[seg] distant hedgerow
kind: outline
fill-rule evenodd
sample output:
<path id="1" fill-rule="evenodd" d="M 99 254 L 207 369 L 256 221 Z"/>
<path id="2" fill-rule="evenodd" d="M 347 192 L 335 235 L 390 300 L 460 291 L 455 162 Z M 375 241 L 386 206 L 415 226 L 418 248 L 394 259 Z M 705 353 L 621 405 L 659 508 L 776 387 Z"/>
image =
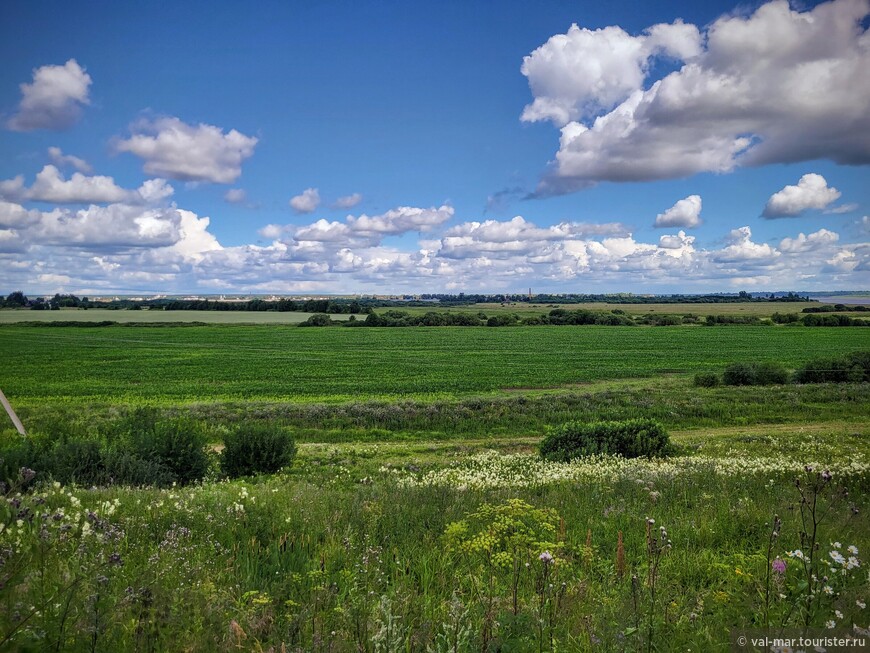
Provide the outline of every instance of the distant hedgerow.
<path id="1" fill-rule="evenodd" d="M 539 447 L 540 455 L 546 459 L 559 462 L 566 462 L 575 458 L 592 455 L 607 454 L 620 455 L 627 458 L 646 457 L 650 458 L 667 456 L 670 452 L 669 435 L 662 425 L 656 421 L 645 419 L 635 419 L 624 421 L 598 422 L 587 423 L 581 422 L 570 422 L 549 430 Z"/>
<path id="2" fill-rule="evenodd" d="M 795 378 L 796 383 L 838 383 L 870 381 L 870 351 L 860 351 L 852 353 L 840 358 L 821 358 L 812 360 L 796 371 Z"/>

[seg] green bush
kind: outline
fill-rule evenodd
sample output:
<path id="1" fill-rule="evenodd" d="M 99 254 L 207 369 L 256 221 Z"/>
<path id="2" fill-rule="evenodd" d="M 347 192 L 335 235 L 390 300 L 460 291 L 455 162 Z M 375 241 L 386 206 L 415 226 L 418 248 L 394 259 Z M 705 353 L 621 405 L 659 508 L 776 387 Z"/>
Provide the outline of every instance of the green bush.
<path id="1" fill-rule="evenodd" d="M 274 473 L 291 463 L 297 451 L 293 437 L 278 426 L 270 424 L 245 424 L 224 437 L 224 449 L 221 456 L 221 466 L 224 473 L 231 478 L 266 473 Z"/>
<path id="2" fill-rule="evenodd" d="M 789 376 L 788 372 L 783 365 L 777 362 L 764 362 L 754 365 L 756 385 L 764 385 L 787 384 Z"/>
<path id="3" fill-rule="evenodd" d="M 669 436 L 661 424 L 652 420 L 642 419 L 635 419 L 627 421 L 597 422 L 590 423 L 570 422 L 549 430 L 539 448 L 541 457 L 552 461 L 565 462 L 578 457 L 600 454 L 616 454 L 627 458 L 667 456 L 670 452 Z"/>
<path id="4" fill-rule="evenodd" d="M 731 363 L 725 369 L 723 376 L 723 384 L 736 386 L 747 385 L 771 385 L 788 383 L 789 374 L 783 365 L 777 362 L 764 362 L 760 363 Z"/>
<path id="5" fill-rule="evenodd" d="M 106 484 L 107 478 L 104 457 L 99 443 L 92 440 L 70 440 L 57 444 L 51 451 L 46 454 L 43 468 L 50 473 L 53 479 L 65 484 L 73 484 L 92 486 Z"/>
<path id="6" fill-rule="evenodd" d="M 318 327 L 331 326 L 333 323 L 329 315 L 322 313 L 318 313 L 311 316 L 305 321 L 298 326 L 308 327 L 309 326 Z"/>
<path id="7" fill-rule="evenodd" d="M 162 464 L 173 475 L 173 480 L 181 484 L 187 484 L 203 479 L 208 472 L 209 460 L 205 448 L 207 443 L 201 424 L 189 419 L 179 418 L 158 421 L 146 413 L 133 416 L 132 421 L 134 425 L 130 435 L 133 452 L 140 458 Z"/>
<path id="8" fill-rule="evenodd" d="M 798 383 L 840 383 L 870 381 L 870 352 L 853 352 L 841 358 L 821 358 L 810 361 L 796 372 L 794 380 Z"/>
<path id="9" fill-rule="evenodd" d="M 744 363 L 732 363 L 726 366 L 723 375 L 723 383 L 726 385 L 738 386 L 743 385 L 757 385 L 756 370 L 753 365 Z"/>
<path id="10" fill-rule="evenodd" d="M 694 386 L 699 387 L 717 387 L 720 383 L 720 378 L 716 373 L 710 372 L 704 372 L 698 373 L 694 376 Z"/>
<path id="11" fill-rule="evenodd" d="M 174 474 L 161 462 L 155 459 L 142 458 L 129 451 L 118 449 L 109 449 L 104 454 L 105 473 L 106 477 L 105 482 L 108 485 L 114 484 L 136 486 L 146 486 L 165 487 L 171 485 L 176 479 Z"/>

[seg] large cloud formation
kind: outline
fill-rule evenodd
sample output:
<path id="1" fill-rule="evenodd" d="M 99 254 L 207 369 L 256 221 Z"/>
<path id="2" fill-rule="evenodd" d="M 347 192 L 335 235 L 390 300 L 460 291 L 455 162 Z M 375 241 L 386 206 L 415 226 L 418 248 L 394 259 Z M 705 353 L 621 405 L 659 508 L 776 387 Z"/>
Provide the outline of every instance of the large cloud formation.
<path id="1" fill-rule="evenodd" d="M 22 96 L 17 112 L 7 120 L 7 128 L 16 131 L 31 131 L 39 129 L 56 130 L 65 130 L 72 126 L 79 118 L 82 106 L 89 104 L 89 88 L 92 82 L 91 78 L 78 63 L 75 59 L 70 59 L 63 65 L 46 65 L 34 70 L 32 84 L 24 83 L 20 85 Z"/>
<path id="2" fill-rule="evenodd" d="M 146 180 L 138 189 L 132 190 L 124 189 L 117 185 L 112 177 L 99 175 L 89 176 L 76 172 L 67 180 L 55 165 L 47 165 L 36 175 L 34 183 L 28 188 L 24 184 L 24 177 L 20 175 L 8 180 L 0 181 L 0 199 L 16 201 L 28 200 L 59 204 L 77 204 L 125 202 L 132 204 L 151 204 L 166 199 L 174 193 L 174 189 L 162 179 Z"/>
<path id="3" fill-rule="evenodd" d="M 229 184 L 235 182 L 241 174 L 241 163 L 252 155 L 259 139 L 247 136 L 233 129 L 226 133 L 218 127 L 206 124 L 190 125 L 174 117 L 163 117 L 153 120 L 143 120 L 133 125 L 131 138 L 115 141 L 115 148 L 120 152 L 129 152 L 144 160 L 143 168 L 146 173 L 183 181 Z"/>
<path id="4" fill-rule="evenodd" d="M 827 159 L 847 165 L 870 164 L 870 49 L 870 36 L 862 25 L 870 11 L 870 0 L 834 0 L 804 12 L 792 10 L 786 0 L 773 0 L 749 15 L 723 15 L 702 33 L 696 27 L 678 22 L 653 26 L 637 37 L 615 27 L 592 31 L 574 26 L 565 34 L 555 36 L 525 58 L 521 71 L 528 77 L 534 100 L 523 112 L 524 121 L 549 120 L 561 129 L 559 149 L 537 191 L 539 195 L 566 193 L 602 181 L 637 181 L 684 177 L 701 172 L 727 172 L 739 166 Z M 657 80 L 648 79 L 656 61 L 678 61 L 679 68 Z"/>
<path id="5" fill-rule="evenodd" d="M 61 208 L 45 211 L 0 201 L 0 263 L 11 285 L 43 292 L 68 291 L 94 293 L 119 292 L 269 292 L 284 293 L 353 291 L 372 292 L 516 291 L 526 287 L 579 291 L 590 288 L 620 290 L 633 286 L 672 289 L 676 279 L 682 291 L 753 287 L 770 288 L 832 288 L 856 285 L 870 262 L 870 243 L 841 243 L 838 233 L 825 229 L 782 239 L 778 244 L 754 241 L 750 226 L 731 230 L 720 247 L 702 248 L 684 230 L 664 234 L 652 243 L 637 239 L 626 224 L 567 222 L 545 226 L 518 215 L 508 220 L 465 221 L 448 226 L 455 214 L 452 207 L 399 207 L 375 216 L 348 216 L 342 221 L 317 220 L 306 224 L 271 225 L 260 231 L 269 244 L 223 246 L 209 230 L 210 219 L 174 206 L 159 207 L 117 203 L 74 210 Z"/>

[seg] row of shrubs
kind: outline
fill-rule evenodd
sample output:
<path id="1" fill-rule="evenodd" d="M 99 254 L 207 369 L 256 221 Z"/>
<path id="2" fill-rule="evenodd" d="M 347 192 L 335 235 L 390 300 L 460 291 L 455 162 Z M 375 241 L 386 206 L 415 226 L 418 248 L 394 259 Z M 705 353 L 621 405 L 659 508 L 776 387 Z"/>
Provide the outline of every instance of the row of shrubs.
<path id="1" fill-rule="evenodd" d="M 694 378 L 694 385 L 701 387 L 715 387 L 721 384 L 733 386 L 748 386 L 784 384 L 791 382 L 802 384 L 811 383 L 835 383 L 866 382 L 870 381 L 870 351 L 859 351 L 837 358 L 820 358 L 810 361 L 791 374 L 783 365 L 777 362 L 746 363 L 737 362 L 727 365 L 721 377 L 713 372 L 697 373 Z"/>
<path id="2" fill-rule="evenodd" d="M 54 438 L 48 435 L 10 436 L 0 444 L 0 479 L 8 485 L 16 482 L 23 467 L 36 472 L 35 480 L 51 480 L 88 486 L 127 485 L 148 485 L 164 487 L 174 484 L 185 485 L 200 481 L 207 477 L 236 477 L 275 472 L 292 463 L 296 450 L 293 437 L 278 425 L 266 424 L 244 424 L 222 435 L 223 447 L 220 453 L 210 447 L 208 434 L 203 424 L 188 418 L 159 418 L 156 410 L 138 409 L 121 422 L 111 435 L 99 434 L 86 438 L 64 435 Z"/>
<path id="3" fill-rule="evenodd" d="M 582 422 L 578 421 L 569 422 L 548 430 L 539 447 L 539 452 L 542 458 L 557 462 L 567 462 L 576 458 L 597 455 L 619 455 L 627 458 L 646 457 L 665 457 L 673 453 L 668 433 L 660 423 L 647 419 L 633 419 L 625 421 Z"/>

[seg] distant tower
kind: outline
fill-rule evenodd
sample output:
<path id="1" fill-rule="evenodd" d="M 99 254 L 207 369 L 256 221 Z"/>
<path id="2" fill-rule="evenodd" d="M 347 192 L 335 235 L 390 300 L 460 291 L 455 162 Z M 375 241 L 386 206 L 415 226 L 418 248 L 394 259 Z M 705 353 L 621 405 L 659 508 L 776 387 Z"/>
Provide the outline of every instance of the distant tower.
<path id="1" fill-rule="evenodd" d="M 529 288 L 528 297 L 529 301 L 533 300 L 532 299 L 532 291 L 531 287 Z"/>

